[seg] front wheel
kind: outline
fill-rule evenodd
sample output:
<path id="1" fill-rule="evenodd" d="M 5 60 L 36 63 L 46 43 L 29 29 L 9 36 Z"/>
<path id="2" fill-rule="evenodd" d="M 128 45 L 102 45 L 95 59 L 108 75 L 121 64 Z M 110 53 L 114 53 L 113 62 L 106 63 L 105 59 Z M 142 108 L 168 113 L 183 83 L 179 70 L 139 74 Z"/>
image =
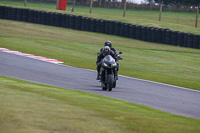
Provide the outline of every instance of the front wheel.
<path id="1" fill-rule="evenodd" d="M 109 74 L 108 76 L 108 80 L 107 87 L 108 91 L 112 91 L 113 86 L 114 76 L 113 74 Z"/>

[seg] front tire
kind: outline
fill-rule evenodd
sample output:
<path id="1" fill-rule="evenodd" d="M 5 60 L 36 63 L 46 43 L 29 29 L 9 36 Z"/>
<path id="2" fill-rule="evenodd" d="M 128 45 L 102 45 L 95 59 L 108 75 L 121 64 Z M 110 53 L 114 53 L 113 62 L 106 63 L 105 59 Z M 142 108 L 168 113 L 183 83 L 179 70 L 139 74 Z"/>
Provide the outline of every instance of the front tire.
<path id="1" fill-rule="evenodd" d="M 109 74 L 108 76 L 108 80 L 107 87 L 108 91 L 112 91 L 113 86 L 114 76 L 113 74 Z"/>

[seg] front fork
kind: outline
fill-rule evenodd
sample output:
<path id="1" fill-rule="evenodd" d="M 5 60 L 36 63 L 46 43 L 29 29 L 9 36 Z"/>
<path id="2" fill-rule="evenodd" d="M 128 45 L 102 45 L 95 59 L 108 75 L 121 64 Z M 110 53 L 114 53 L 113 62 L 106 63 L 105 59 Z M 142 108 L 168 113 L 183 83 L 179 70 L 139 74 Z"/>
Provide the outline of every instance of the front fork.
<path id="1" fill-rule="evenodd" d="M 108 79 L 107 70 L 106 68 L 105 70 L 105 82 L 106 84 L 108 80 L 106 79 Z"/>
<path id="2" fill-rule="evenodd" d="M 111 70 L 111 74 L 114 74 L 114 79 L 116 80 L 117 71 L 116 68 L 115 69 L 111 69 L 110 72 Z M 107 83 L 108 79 L 108 70 L 106 68 L 105 70 L 105 83 Z M 114 71 L 114 72 L 113 73 L 113 71 Z"/>

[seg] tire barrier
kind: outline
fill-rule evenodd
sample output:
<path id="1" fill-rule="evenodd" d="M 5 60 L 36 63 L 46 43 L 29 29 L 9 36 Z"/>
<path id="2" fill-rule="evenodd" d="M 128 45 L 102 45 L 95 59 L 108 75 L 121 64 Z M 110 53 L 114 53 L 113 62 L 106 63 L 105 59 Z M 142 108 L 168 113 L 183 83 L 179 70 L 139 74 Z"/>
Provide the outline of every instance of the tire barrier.
<path id="1" fill-rule="evenodd" d="M 136 25 L 130 25 L 130 38 L 135 39 L 136 39 Z"/>
<path id="2" fill-rule="evenodd" d="M 0 19 L 5 19 L 9 20 L 20 21 L 38 24 L 53 26 L 73 29 L 78 30 L 94 32 L 101 33 L 129 38 L 145 41 L 149 42 L 165 44 L 176 46 L 193 48 L 200 49 L 200 35 L 196 35 L 194 34 L 175 31 L 169 29 L 165 29 L 152 27 L 147 27 L 119 22 L 108 20 L 96 19 L 85 17 L 68 14 L 65 14 L 53 12 L 48 12 L 29 9 L 9 7 L 10 6 L 1 6 L 0 4 Z"/>
<path id="3" fill-rule="evenodd" d="M 98 20 L 94 19 L 91 19 L 90 22 L 90 31 L 92 32 L 96 32 L 96 21 Z"/>
<path id="4" fill-rule="evenodd" d="M 128 38 L 130 38 L 130 24 L 125 24 L 125 32 L 124 36 Z"/>
<path id="5" fill-rule="evenodd" d="M 114 22 L 114 35 L 119 36 L 120 36 L 120 29 L 121 23 L 119 22 Z"/>
<path id="6" fill-rule="evenodd" d="M 163 34 L 162 29 L 158 29 L 160 28 L 156 29 L 157 39 L 157 43 L 163 43 L 162 38 L 163 35 L 161 34 Z"/>
<path id="7" fill-rule="evenodd" d="M 120 28 L 120 35 L 121 37 L 125 37 L 125 23 L 121 23 Z"/>
<path id="8" fill-rule="evenodd" d="M 75 16 L 75 29 L 77 30 L 81 30 L 82 20 L 82 16 Z M 64 23 L 66 23 L 66 19 L 65 21 L 61 21 Z M 63 27 L 63 26 L 62 25 L 62 27 Z"/>
<path id="9" fill-rule="evenodd" d="M 193 35 L 193 41 L 192 48 L 200 48 L 199 45 L 200 47 L 199 43 L 200 45 L 200 35 Z"/>
<path id="10" fill-rule="evenodd" d="M 101 21 L 102 20 L 98 19 L 96 21 L 96 32 L 100 33 L 101 31 Z"/>
<path id="11" fill-rule="evenodd" d="M 0 4 L 0 19 L 5 19 L 5 6 L 1 6 Z"/>
<path id="12" fill-rule="evenodd" d="M 184 32 L 178 32 L 177 42 L 177 46 L 181 46 L 182 48 L 184 41 Z"/>

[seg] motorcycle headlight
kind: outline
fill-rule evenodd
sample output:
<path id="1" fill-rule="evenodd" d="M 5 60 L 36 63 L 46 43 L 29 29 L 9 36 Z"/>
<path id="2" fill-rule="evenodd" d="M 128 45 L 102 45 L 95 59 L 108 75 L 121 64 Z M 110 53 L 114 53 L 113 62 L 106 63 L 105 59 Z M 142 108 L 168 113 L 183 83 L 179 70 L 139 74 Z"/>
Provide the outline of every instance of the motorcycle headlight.
<path id="1" fill-rule="evenodd" d="M 108 65 L 104 63 L 104 66 L 106 66 Z"/>
<path id="2" fill-rule="evenodd" d="M 114 63 L 113 66 L 116 66 L 116 63 Z"/>

